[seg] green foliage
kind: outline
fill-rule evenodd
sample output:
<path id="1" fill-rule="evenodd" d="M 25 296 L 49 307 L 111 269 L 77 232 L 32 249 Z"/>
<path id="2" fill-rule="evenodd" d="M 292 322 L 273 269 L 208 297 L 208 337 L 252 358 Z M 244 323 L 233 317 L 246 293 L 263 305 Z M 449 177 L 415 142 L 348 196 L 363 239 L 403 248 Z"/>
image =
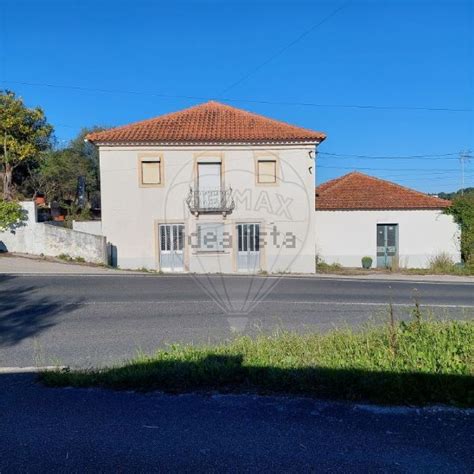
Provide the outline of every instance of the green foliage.
<path id="1" fill-rule="evenodd" d="M 22 208 L 18 202 L 10 201 L 0 200 L 0 231 L 4 231 L 15 227 L 21 224 L 26 218 L 25 212 Z"/>
<path id="2" fill-rule="evenodd" d="M 455 222 L 459 224 L 461 229 L 461 252 L 464 262 L 469 266 L 474 266 L 474 194 L 469 194 L 454 199 L 451 206 L 446 209 L 446 213 L 452 215 L 454 218 Z"/>
<path id="3" fill-rule="evenodd" d="M 72 219 L 83 219 L 87 217 L 77 205 L 78 178 L 84 176 L 88 203 L 98 200 L 100 186 L 99 171 L 99 157 L 97 148 L 90 143 L 84 141 L 86 135 L 91 132 L 101 130 L 98 126 L 88 129 L 83 129 L 70 143 L 67 147 L 51 151 L 46 155 L 44 160 L 31 176 L 32 188 L 38 193 L 44 193 L 49 202 L 54 200 L 60 202 L 62 206 L 67 208 Z"/>
<path id="4" fill-rule="evenodd" d="M 53 131 L 52 125 L 48 124 L 42 108 L 29 108 L 24 105 L 23 100 L 10 91 L 0 91 L 0 162 L 2 169 L 4 198 L 8 200 L 12 199 L 15 184 L 13 180 L 14 176 L 13 171 L 21 164 L 31 160 L 38 162 L 42 159 L 42 153 L 50 148 Z"/>
<path id="5" fill-rule="evenodd" d="M 470 187 L 466 188 L 463 188 L 465 189 L 449 193 L 441 192 L 437 194 L 437 196 L 443 199 L 452 200 L 456 198 L 461 197 L 464 195 L 474 195 L 474 187 Z"/>
<path id="6" fill-rule="evenodd" d="M 423 320 L 419 306 L 416 317 L 412 322 L 392 322 L 385 327 L 368 327 L 365 331 L 335 330 L 326 334 L 299 334 L 287 332 L 269 336 L 262 335 L 256 338 L 240 337 L 226 344 L 200 347 L 175 345 L 166 350 L 160 350 L 151 356 L 142 355 L 125 364 L 110 368 L 47 372 L 42 374 L 43 382 L 51 386 L 74 386 L 78 387 L 97 386 L 117 389 L 164 390 L 174 392 L 192 391 L 197 389 L 229 391 L 256 391 L 264 393 L 291 393 L 354 400 L 364 400 L 382 403 L 414 403 L 418 404 L 441 403 L 467 405 L 474 405 L 474 322 Z"/>
<path id="7" fill-rule="evenodd" d="M 342 267 L 339 263 L 328 264 L 318 255 L 317 254 L 315 262 L 316 266 L 316 271 L 322 273 L 329 273 L 337 271 L 342 269 Z"/>
<path id="8" fill-rule="evenodd" d="M 57 258 L 66 262 L 77 263 L 84 263 L 87 261 L 82 257 L 72 257 L 68 254 L 63 254 L 65 253 L 58 255 Z"/>
<path id="9" fill-rule="evenodd" d="M 431 273 L 446 274 L 456 273 L 456 269 L 455 262 L 449 254 L 443 252 L 437 255 L 436 255 L 429 260 L 429 269 Z"/>
<path id="10" fill-rule="evenodd" d="M 364 256 L 361 261 L 363 269 L 370 269 L 372 265 L 373 261 L 373 259 L 372 258 L 368 256 Z"/>

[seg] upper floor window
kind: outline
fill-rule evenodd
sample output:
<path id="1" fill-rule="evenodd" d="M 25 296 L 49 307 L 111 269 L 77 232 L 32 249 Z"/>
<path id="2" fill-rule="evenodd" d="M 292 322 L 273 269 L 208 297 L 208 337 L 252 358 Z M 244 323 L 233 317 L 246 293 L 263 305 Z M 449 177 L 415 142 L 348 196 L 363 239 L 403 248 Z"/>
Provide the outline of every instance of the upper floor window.
<path id="1" fill-rule="evenodd" d="M 258 159 L 257 164 L 257 182 L 261 184 L 272 184 L 277 182 L 277 164 L 276 159 L 270 159 L 264 158 L 266 159 Z"/>
<path id="2" fill-rule="evenodd" d="M 163 161 L 160 155 L 153 156 L 149 155 L 150 156 L 139 156 L 139 163 L 140 185 L 145 186 L 159 186 L 163 184 L 163 169 L 162 171 Z"/>

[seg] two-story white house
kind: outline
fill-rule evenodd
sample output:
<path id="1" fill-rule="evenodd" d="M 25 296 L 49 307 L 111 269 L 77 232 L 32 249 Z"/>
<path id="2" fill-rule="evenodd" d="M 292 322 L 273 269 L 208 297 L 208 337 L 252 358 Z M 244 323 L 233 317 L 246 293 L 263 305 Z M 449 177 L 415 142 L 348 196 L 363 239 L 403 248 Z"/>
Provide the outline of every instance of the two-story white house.
<path id="1" fill-rule="evenodd" d="M 325 137 L 324 133 L 308 130 L 215 102 L 209 102 L 185 110 L 101 132 L 90 134 L 87 139 L 99 147 L 100 161 L 102 216 L 102 232 L 115 250 L 116 262 L 121 268 L 146 268 L 172 272 L 185 271 L 200 273 L 265 272 L 315 273 L 315 148 Z"/>

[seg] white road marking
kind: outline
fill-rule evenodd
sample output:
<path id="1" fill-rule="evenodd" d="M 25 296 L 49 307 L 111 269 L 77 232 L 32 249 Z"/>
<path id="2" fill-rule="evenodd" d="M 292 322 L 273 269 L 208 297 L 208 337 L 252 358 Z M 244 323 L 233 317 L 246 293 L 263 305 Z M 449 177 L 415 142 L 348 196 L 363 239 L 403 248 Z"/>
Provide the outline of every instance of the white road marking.
<path id="1" fill-rule="evenodd" d="M 437 281 L 425 280 L 414 280 L 407 278 L 396 278 L 392 279 L 384 278 L 367 278 L 357 276 L 351 277 L 347 276 L 339 277 L 315 274 L 306 276 L 302 275 L 297 276 L 285 275 L 270 275 L 266 276 L 254 275 L 215 274 L 209 275 L 192 274 L 186 273 L 173 275 L 169 274 L 161 275 L 153 273 L 123 273 L 112 271 L 109 273 L 84 273 L 62 272 L 47 273 L 43 272 L 22 272 L 0 271 L 0 275 L 5 275 L 29 277 L 35 276 L 46 277 L 63 276 L 70 277 L 112 277 L 157 278 L 180 278 L 184 277 L 201 278 L 236 278 L 240 279 L 245 278 L 275 280 L 312 280 L 316 282 L 321 280 L 328 281 L 360 282 L 385 283 L 402 283 L 422 285 L 474 285 L 474 278 L 466 277 L 460 280 Z"/>
<path id="2" fill-rule="evenodd" d="M 152 300 L 112 301 L 96 301 L 60 302 L 56 303 L 44 302 L 33 302 L 32 305 L 37 306 L 49 306 L 53 304 L 60 306 L 72 306 L 129 305 L 138 305 L 142 304 L 149 305 L 168 304 L 179 305 L 192 305 L 202 303 L 216 303 L 212 298 L 205 300 L 164 300 L 156 301 Z M 326 301 L 301 301 L 271 300 L 265 299 L 260 301 L 254 301 L 261 304 L 268 303 L 282 305 L 316 305 L 339 306 L 369 306 L 374 307 L 379 306 L 388 307 L 390 303 L 384 302 L 360 302 L 354 301 L 348 302 Z M 421 308 L 457 308 L 474 309 L 474 304 L 470 305 L 426 303 L 420 303 Z M 393 303 L 392 307 L 414 307 L 414 303 Z M 251 301 L 251 299 L 245 300 L 228 300 L 227 303 L 232 304 L 242 304 Z M 0 302 L 0 307 L 10 307 L 12 304 Z"/>

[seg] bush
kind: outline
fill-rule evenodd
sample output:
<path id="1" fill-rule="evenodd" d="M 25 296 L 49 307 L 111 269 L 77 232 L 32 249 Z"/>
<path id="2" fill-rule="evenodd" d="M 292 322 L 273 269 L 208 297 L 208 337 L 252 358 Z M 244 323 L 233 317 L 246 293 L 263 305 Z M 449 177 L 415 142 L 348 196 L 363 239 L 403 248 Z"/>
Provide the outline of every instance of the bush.
<path id="1" fill-rule="evenodd" d="M 445 213 L 453 216 L 454 220 L 461 227 L 461 234 L 460 245 L 462 258 L 466 264 L 474 266 L 474 194 L 471 194 L 455 198 L 450 207 L 446 209 Z"/>
<path id="2" fill-rule="evenodd" d="M 429 270 L 434 273 L 454 273 L 457 269 L 454 261 L 450 255 L 444 252 L 439 254 L 432 257 L 429 261 Z"/>
<path id="3" fill-rule="evenodd" d="M 26 220 L 27 216 L 25 211 L 18 202 L 12 201 L 0 200 L 0 231 L 4 231 L 15 227 L 19 225 Z"/>
<path id="4" fill-rule="evenodd" d="M 364 256 L 361 261 L 362 263 L 362 267 L 365 269 L 370 269 L 372 265 L 373 261 L 373 259 L 372 258 L 368 256 Z"/>

